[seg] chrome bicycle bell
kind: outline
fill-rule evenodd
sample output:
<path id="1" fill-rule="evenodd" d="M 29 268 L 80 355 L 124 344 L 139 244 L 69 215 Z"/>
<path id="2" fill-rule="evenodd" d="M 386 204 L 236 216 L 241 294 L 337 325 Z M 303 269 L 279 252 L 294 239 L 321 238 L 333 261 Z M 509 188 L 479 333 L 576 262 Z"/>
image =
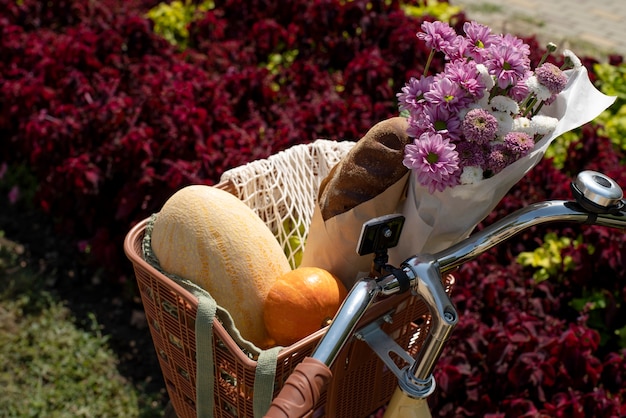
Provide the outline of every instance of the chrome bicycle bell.
<path id="1" fill-rule="evenodd" d="M 623 192 L 620 186 L 611 178 L 601 173 L 591 170 L 587 170 L 579 173 L 571 184 L 571 190 L 577 202 L 585 209 L 593 213 L 605 213 L 620 210 L 624 207 L 625 203 L 622 199 L 623 197 Z"/>

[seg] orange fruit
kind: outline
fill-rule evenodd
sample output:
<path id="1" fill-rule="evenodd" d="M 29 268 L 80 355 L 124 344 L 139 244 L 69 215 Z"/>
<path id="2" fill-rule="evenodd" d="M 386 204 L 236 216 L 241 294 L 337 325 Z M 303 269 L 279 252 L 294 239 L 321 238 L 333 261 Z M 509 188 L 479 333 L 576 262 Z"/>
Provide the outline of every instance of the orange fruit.
<path id="1" fill-rule="evenodd" d="M 311 334 L 327 325 L 334 316 L 347 294 L 347 290 L 340 280 L 324 269 L 313 267 L 299 267 L 280 276 L 271 287 L 264 304 L 264 322 L 269 335 L 279 345 L 288 346 Z"/>

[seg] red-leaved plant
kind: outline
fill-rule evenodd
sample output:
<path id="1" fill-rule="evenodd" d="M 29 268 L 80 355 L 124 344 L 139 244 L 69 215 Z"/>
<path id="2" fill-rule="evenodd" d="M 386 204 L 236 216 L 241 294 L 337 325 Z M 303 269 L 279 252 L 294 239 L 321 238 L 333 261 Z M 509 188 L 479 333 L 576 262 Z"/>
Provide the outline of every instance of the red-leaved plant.
<path id="1" fill-rule="evenodd" d="M 326 0 L 253 1 L 215 0 L 215 7 L 191 25 L 188 49 L 180 52 L 155 34 L 144 13 L 158 1 L 78 1 L 0 0 L 0 172 L 1 182 L 27 167 L 36 183 L 36 202 L 54 220 L 60 238 L 71 238 L 78 249 L 90 249 L 90 260 L 111 270 L 111 278 L 130 274 L 130 267 L 122 252 L 122 239 L 132 225 L 157 210 L 174 191 L 189 183 L 215 184 L 224 170 L 318 138 L 357 139 L 378 121 L 398 114 L 395 92 L 412 76 L 419 76 L 429 52 L 414 38 L 423 19 L 407 18 L 397 0 L 383 2 Z M 592 311 L 577 312 L 569 301 L 584 296 L 585 290 L 602 289 L 612 298 L 614 309 L 603 311 L 604 332 L 624 327 L 626 290 L 623 236 L 601 227 L 561 225 L 552 229 L 535 227 L 460 269 L 453 296 L 462 319 L 436 371 L 438 388 L 432 400 L 435 416 L 625 416 L 626 353 L 596 330 Z M 508 194 L 484 223 L 489 223 L 518 208 L 543 199 L 569 198 L 569 178 L 583 168 L 601 170 L 626 186 L 623 156 L 592 125 L 581 129 L 581 140 L 573 144 L 564 170 L 558 171 L 545 159 Z M 549 229 L 572 238 L 582 236 L 583 245 L 565 250 L 576 266 L 557 280 L 534 283 L 531 272 L 515 263 L 517 253 L 536 249 Z M 532 60 L 536 63 L 544 52 L 531 37 Z M 12 184 L 2 186 L 14 200 L 20 195 Z M 269 64 L 277 56 L 293 58 L 277 66 Z M 462 29 L 463 15 L 453 18 L 455 29 Z M 430 68 L 436 71 L 443 63 L 435 59 Z"/>

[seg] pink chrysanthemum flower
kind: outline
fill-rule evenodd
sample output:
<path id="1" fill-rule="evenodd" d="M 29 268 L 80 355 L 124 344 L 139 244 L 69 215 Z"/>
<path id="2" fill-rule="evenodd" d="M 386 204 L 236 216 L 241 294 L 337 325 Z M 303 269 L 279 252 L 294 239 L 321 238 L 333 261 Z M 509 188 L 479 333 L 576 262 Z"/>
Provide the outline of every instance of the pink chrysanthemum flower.
<path id="1" fill-rule="evenodd" d="M 409 112 L 418 108 L 418 103 L 423 102 L 424 100 L 423 94 L 428 91 L 433 80 L 432 76 L 423 76 L 418 79 L 412 76 L 406 84 L 401 90 L 401 92 L 396 95 L 399 102 L 399 109 L 409 111 Z"/>
<path id="2" fill-rule="evenodd" d="M 491 175 L 495 175 L 501 171 L 512 162 L 514 161 L 504 144 L 494 144 L 491 148 L 487 156 L 486 161 L 486 170 L 490 171 Z"/>
<path id="3" fill-rule="evenodd" d="M 568 78 L 558 67 L 545 63 L 534 70 L 531 66 L 530 46 L 516 36 L 494 34 L 489 27 L 475 22 L 466 22 L 463 26 L 464 34 L 459 36 L 447 22 L 424 22 L 417 36 L 431 51 L 423 73 L 427 74 L 436 51 L 445 54 L 443 71 L 419 80 L 412 78 L 397 96 L 400 110 L 409 116 L 407 134 L 417 140 L 405 148 L 404 164 L 415 172 L 418 181 L 432 192 L 461 184 L 471 184 L 497 174 L 507 166 L 530 153 L 537 140 L 553 131 L 558 119 L 537 115 L 543 107 L 553 102 L 566 86 Z M 548 52 L 552 53 L 557 47 L 548 45 Z"/>
<path id="4" fill-rule="evenodd" d="M 530 52 L 530 46 L 521 39 L 511 34 L 508 33 L 501 36 L 499 42 L 502 46 L 518 52 L 526 61 L 524 65 L 528 67 L 530 66 L 530 58 L 529 60 Z"/>
<path id="5" fill-rule="evenodd" d="M 407 135 L 413 138 L 419 138 L 423 134 L 431 131 L 430 122 L 424 110 L 424 106 L 423 106 L 410 112 L 409 116 L 407 120 L 408 125 L 407 130 Z"/>
<path id="6" fill-rule="evenodd" d="M 533 75 L 532 71 L 528 70 L 522 78 L 518 80 L 516 84 L 509 90 L 509 96 L 514 100 L 518 102 L 522 102 L 526 98 L 530 92 L 527 82 L 528 78 Z"/>
<path id="7" fill-rule="evenodd" d="M 434 22 L 426 22 L 422 23 L 421 28 L 423 32 L 419 32 L 417 35 L 418 39 L 423 40 L 427 47 L 441 52 L 452 44 L 457 36 L 455 30 L 447 23 L 439 21 Z"/>
<path id="8" fill-rule="evenodd" d="M 489 58 L 485 63 L 491 74 L 495 76 L 498 87 L 505 89 L 511 86 L 515 86 L 526 74 L 530 69 L 530 63 L 529 56 L 530 52 L 529 47 L 517 38 L 507 34 L 502 37 L 498 43 L 494 43 L 489 49 Z"/>
<path id="9" fill-rule="evenodd" d="M 430 134 L 423 134 L 411 144 L 407 144 L 405 148 L 405 155 L 403 163 L 406 167 L 412 170 L 416 174 L 418 182 L 428 188 L 429 192 L 442 191 L 448 187 L 452 187 L 458 184 L 460 173 L 458 155 L 454 145 L 446 138 L 439 134 Z"/>
<path id="10" fill-rule="evenodd" d="M 498 120 L 490 113 L 483 109 L 479 108 L 477 109 L 473 109 L 468 112 L 462 122 L 462 130 L 465 137 L 468 141 L 480 144 L 485 144 L 494 139 L 498 130 Z"/>
<path id="11" fill-rule="evenodd" d="M 452 81 L 459 84 L 469 95 L 476 99 L 480 99 L 484 94 L 485 84 L 481 77 L 474 61 L 457 60 L 446 65 L 444 72 L 447 77 Z"/>
<path id="12" fill-rule="evenodd" d="M 460 85 L 445 77 L 435 77 L 435 81 L 433 82 L 429 91 L 424 94 L 424 98 L 433 106 L 441 106 L 450 111 L 458 111 L 471 102 L 471 99 Z"/>
<path id="13" fill-rule="evenodd" d="M 435 133 L 446 134 L 446 136 L 452 140 L 458 139 L 462 136 L 461 122 L 457 112 L 451 112 L 440 106 L 425 105 L 424 108 L 424 114 L 428 121 L 430 132 Z"/>
<path id="14" fill-rule="evenodd" d="M 563 71 L 553 64 L 546 62 L 535 69 L 535 74 L 539 83 L 546 87 L 552 94 L 559 94 L 565 87 L 568 80 L 567 76 L 563 72 Z"/>
<path id="15" fill-rule="evenodd" d="M 534 139 L 528 134 L 524 132 L 509 132 L 504 138 L 504 145 L 509 152 L 513 155 L 515 159 L 521 158 L 527 155 L 533 149 L 534 145 Z"/>
<path id="16" fill-rule="evenodd" d="M 461 141 L 456 142 L 456 149 L 458 153 L 461 166 L 477 166 L 481 167 L 485 166 L 486 159 L 485 158 L 485 154 L 487 151 L 486 147 L 475 142 Z"/>
<path id="17" fill-rule="evenodd" d="M 464 22 L 463 29 L 467 37 L 469 46 L 466 51 L 468 56 L 478 62 L 481 63 L 485 57 L 487 48 L 494 42 L 495 37 L 489 27 L 475 22 Z"/>
<path id="18" fill-rule="evenodd" d="M 470 45 L 468 41 L 465 37 L 461 36 L 456 36 L 450 43 L 445 45 L 442 49 L 446 56 L 446 59 L 450 61 L 456 61 L 454 60 L 464 59 L 467 53 L 466 52 Z"/>

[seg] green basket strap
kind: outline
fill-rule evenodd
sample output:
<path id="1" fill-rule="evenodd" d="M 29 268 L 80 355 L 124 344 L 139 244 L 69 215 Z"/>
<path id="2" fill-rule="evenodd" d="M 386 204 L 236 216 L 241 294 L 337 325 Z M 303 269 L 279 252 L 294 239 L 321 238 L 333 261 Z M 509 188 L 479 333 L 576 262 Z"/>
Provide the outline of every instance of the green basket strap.
<path id="1" fill-rule="evenodd" d="M 243 351 L 252 359 L 257 358 L 255 373 L 253 404 L 254 418 L 263 417 L 269 408 L 273 398 L 274 386 L 278 354 L 283 347 L 274 347 L 267 350 L 261 350 L 253 344 L 241 337 L 228 311 L 218 305 L 216 301 L 208 292 L 192 282 L 166 272 L 161 268 L 157 258 L 152 251 L 151 244 L 151 231 L 157 215 L 153 213 L 146 225 L 142 247 L 144 259 L 155 268 L 193 294 L 198 300 L 198 305 L 195 323 L 196 345 L 196 410 L 198 418 L 213 417 L 215 402 L 215 383 L 213 336 L 213 323 L 218 317 L 225 329 Z"/>
<path id="2" fill-rule="evenodd" d="M 214 409 L 214 390 L 215 380 L 213 350 L 213 321 L 215 317 L 217 306 L 216 302 L 213 298 L 198 293 L 198 306 L 195 324 L 196 346 L 196 409 L 198 418 L 207 417 L 212 417 Z"/>
<path id="3" fill-rule="evenodd" d="M 262 418 L 267 412 L 273 399 L 274 387 L 278 354 L 283 347 L 278 346 L 265 350 L 261 351 L 257 360 L 257 364 L 255 372 L 253 403 L 254 418 Z"/>

